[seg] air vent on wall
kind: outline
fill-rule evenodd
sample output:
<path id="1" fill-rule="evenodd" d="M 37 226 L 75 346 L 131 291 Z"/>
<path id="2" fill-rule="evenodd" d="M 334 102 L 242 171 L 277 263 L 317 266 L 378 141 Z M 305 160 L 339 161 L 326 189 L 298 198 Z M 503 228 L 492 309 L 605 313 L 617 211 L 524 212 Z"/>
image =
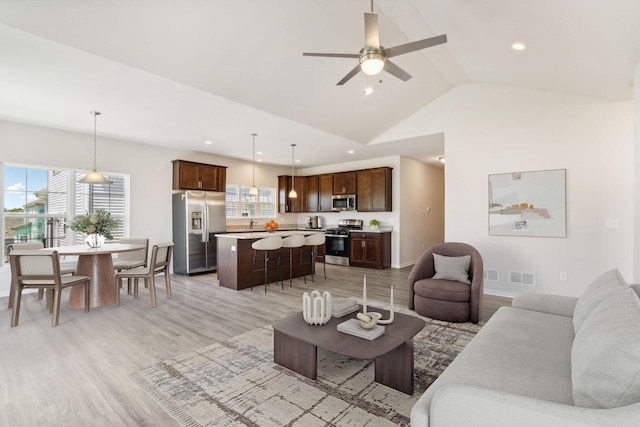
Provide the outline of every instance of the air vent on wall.
<path id="1" fill-rule="evenodd" d="M 509 283 L 512 284 L 531 286 L 536 286 L 535 273 L 523 272 L 517 272 L 511 271 L 509 274 Z"/>
<path id="2" fill-rule="evenodd" d="M 499 270 L 495 269 L 485 269 L 484 272 L 484 280 L 489 281 L 494 281 L 499 282 L 500 280 L 500 275 Z"/>

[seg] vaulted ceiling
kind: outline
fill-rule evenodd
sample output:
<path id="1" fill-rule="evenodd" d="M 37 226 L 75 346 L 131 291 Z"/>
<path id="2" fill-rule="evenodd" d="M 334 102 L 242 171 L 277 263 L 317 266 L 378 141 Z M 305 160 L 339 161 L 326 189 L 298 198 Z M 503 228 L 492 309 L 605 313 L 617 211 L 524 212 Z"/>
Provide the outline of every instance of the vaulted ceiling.
<path id="1" fill-rule="evenodd" d="M 470 82 L 485 82 L 597 97 L 614 101 L 632 98 L 632 74 L 640 58 L 640 2 L 636 0 L 537 0 L 533 2 L 506 0 L 377 0 L 373 7 L 379 15 L 381 44 L 388 47 L 446 33 L 449 43 L 394 58 L 394 62 L 413 76 L 407 83 L 385 73 L 372 77 L 361 73 L 341 87 L 335 84 L 356 65 L 357 59 L 302 57 L 302 52 L 357 53 L 364 44 L 364 12 L 370 11 L 370 0 L 150 0 L 34 1 L 6 0 L 0 3 L 0 118 L 91 134 L 93 125 L 89 110 L 100 110 L 99 134 L 167 147 L 208 152 L 244 159 L 251 159 L 251 133 L 259 133 L 256 145 L 266 163 L 289 164 L 291 143 L 298 144 L 296 156 L 304 167 L 400 154 L 430 163 L 444 153 L 442 134 L 372 145 L 371 141 L 452 88 Z M 526 44 L 525 51 L 515 51 L 509 46 L 517 40 Z M 366 85 L 375 89 L 371 95 L 362 95 Z"/>

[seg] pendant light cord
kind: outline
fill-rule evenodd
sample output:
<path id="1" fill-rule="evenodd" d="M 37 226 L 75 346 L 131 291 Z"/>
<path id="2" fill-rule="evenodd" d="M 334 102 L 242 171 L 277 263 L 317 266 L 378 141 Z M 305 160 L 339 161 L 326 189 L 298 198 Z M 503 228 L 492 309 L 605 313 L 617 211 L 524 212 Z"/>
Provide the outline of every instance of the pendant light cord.
<path id="1" fill-rule="evenodd" d="M 292 148 L 292 190 L 296 191 L 295 190 L 295 182 L 294 165 L 295 160 L 294 156 L 294 152 L 296 144 L 291 144 Z"/>
<path id="2" fill-rule="evenodd" d="M 97 169 L 97 116 L 101 114 L 100 112 L 94 111 L 90 111 L 91 114 L 94 115 L 94 153 L 93 170 L 96 171 Z"/>
<path id="3" fill-rule="evenodd" d="M 256 134 L 252 134 L 253 139 L 252 154 L 252 184 L 254 188 L 255 186 L 255 137 L 258 135 Z"/>

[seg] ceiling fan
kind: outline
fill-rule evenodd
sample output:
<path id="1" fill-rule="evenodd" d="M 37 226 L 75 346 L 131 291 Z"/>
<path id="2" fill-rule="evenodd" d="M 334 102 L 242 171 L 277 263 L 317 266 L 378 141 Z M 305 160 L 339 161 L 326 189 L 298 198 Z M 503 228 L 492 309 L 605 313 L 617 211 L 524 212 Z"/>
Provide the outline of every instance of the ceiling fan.
<path id="1" fill-rule="evenodd" d="M 371 0 L 371 13 L 365 13 L 364 25 L 365 29 L 365 45 L 358 54 L 322 53 L 303 53 L 303 56 L 332 57 L 343 58 L 357 58 L 360 62 L 336 85 L 343 85 L 362 70 L 366 74 L 371 75 L 375 75 L 383 70 L 406 82 L 413 77 L 388 59 L 389 58 L 438 45 L 443 44 L 447 42 L 446 34 L 426 39 L 416 41 L 389 48 L 385 48 L 381 46 L 379 40 L 378 15 L 373 12 L 373 0 Z"/>

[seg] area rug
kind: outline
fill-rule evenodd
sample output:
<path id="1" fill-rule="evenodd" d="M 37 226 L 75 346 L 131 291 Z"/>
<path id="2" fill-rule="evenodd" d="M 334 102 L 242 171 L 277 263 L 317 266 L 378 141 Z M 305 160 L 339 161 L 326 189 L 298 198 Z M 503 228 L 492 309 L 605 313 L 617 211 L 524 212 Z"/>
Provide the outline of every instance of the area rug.
<path id="1" fill-rule="evenodd" d="M 189 352 L 134 374 L 130 377 L 171 416 L 182 426 L 379 426 L 410 425 L 410 408 L 479 330 L 480 326 L 468 323 L 457 324 L 425 319 L 428 325 L 414 337 L 415 357 L 415 393 L 411 396 L 374 382 L 374 361 L 358 360 L 318 349 L 318 379 L 314 381 L 273 363 L 273 332 L 271 326 L 260 328 L 198 350 Z"/>

